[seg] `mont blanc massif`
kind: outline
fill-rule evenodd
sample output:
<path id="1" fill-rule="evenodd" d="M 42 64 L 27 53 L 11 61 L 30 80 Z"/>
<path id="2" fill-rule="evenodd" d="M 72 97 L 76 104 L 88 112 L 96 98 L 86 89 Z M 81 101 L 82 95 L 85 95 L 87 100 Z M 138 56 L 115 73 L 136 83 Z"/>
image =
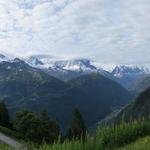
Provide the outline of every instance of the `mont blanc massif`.
<path id="1" fill-rule="evenodd" d="M 141 92 L 147 89 L 150 85 L 150 73 L 149 69 L 145 66 L 125 65 L 113 65 L 110 67 L 100 65 L 92 60 L 79 58 L 80 59 L 60 59 L 60 58 L 48 55 L 34 55 L 24 58 L 15 58 L 11 59 L 1 54 L 0 57 L 0 97 L 3 99 L 11 113 L 14 114 L 18 110 L 23 108 L 27 108 L 39 113 L 43 109 L 47 109 L 49 114 L 51 118 L 56 119 L 60 124 L 62 130 L 65 130 L 70 116 L 74 108 L 79 108 L 84 117 L 88 127 L 89 128 L 93 127 L 96 124 L 112 113 L 115 114 L 124 106 L 130 102 L 133 98 Z"/>

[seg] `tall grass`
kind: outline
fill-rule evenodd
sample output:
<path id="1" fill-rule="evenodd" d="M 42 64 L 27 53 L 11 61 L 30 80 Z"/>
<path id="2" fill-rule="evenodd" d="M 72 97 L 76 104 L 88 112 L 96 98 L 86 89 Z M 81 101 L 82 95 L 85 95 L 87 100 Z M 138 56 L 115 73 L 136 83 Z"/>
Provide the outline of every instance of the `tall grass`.
<path id="1" fill-rule="evenodd" d="M 116 150 L 149 150 L 150 148 L 150 137 L 144 137 L 146 138 L 139 139 L 135 142 L 125 146 L 125 147 L 118 149 Z"/>
<path id="2" fill-rule="evenodd" d="M 15 149 L 8 146 L 0 142 L 0 150 L 15 150 Z"/>
<path id="3" fill-rule="evenodd" d="M 116 126 L 114 125 L 108 127 L 108 126 L 101 128 L 98 129 L 96 135 L 94 136 L 87 136 L 84 142 L 81 140 L 65 141 L 62 145 L 61 143 L 57 143 L 52 145 L 45 145 L 40 148 L 40 150 L 93 150 L 109 150 L 116 149 L 130 143 L 135 141 L 140 138 L 150 135 L 150 121 L 140 120 L 138 120 L 133 122 L 127 123 L 123 123 L 119 125 Z"/>
<path id="4" fill-rule="evenodd" d="M 146 121 L 143 119 L 144 120 L 139 120 L 132 122 L 127 123 L 123 123 L 117 126 L 113 125 L 110 127 L 103 127 L 102 129 L 98 129 L 96 136 L 96 143 L 100 143 L 100 148 L 103 150 L 106 148 L 108 149 L 112 149 L 112 147 L 120 147 L 132 142 L 138 139 L 139 138 L 149 135 L 150 135 L 150 121 Z"/>
<path id="5" fill-rule="evenodd" d="M 127 123 L 123 123 L 119 125 L 106 126 L 98 129 L 95 136 L 89 136 L 88 134 L 84 140 L 77 140 L 77 139 L 70 141 L 67 140 L 62 143 L 63 142 L 58 142 L 52 145 L 46 144 L 45 144 L 38 149 L 41 150 L 93 150 L 115 150 L 126 145 L 136 141 L 136 140 L 146 136 L 150 136 L 150 121 L 146 121 L 143 119 L 144 120 L 139 120 L 132 122 Z"/>

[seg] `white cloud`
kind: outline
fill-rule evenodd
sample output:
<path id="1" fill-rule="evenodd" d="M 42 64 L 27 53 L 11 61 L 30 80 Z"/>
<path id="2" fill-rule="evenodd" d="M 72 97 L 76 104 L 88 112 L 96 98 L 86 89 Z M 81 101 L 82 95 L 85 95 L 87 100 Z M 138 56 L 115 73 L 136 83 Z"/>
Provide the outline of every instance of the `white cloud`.
<path id="1" fill-rule="evenodd" d="M 149 13 L 150 9 L 150 0 L 125 0 L 127 1 L 119 0 L 72 0 L 21 0 L 0 0 L 0 51 L 17 55 L 32 53 L 48 53 L 56 55 L 73 56 L 93 57 L 101 62 L 124 63 L 141 63 L 150 62 L 149 57 L 150 53 L 149 49 L 150 45 L 150 17 Z"/>

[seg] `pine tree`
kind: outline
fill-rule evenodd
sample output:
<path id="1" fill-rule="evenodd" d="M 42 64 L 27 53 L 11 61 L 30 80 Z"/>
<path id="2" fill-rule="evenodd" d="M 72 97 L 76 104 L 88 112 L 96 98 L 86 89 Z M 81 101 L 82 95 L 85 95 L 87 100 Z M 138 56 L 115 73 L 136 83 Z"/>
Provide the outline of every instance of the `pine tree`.
<path id="1" fill-rule="evenodd" d="M 17 112 L 13 121 L 14 129 L 16 129 L 16 130 L 24 135 L 24 137 L 30 140 L 39 140 L 39 136 L 38 129 L 40 123 L 40 119 L 32 112 L 28 110 L 24 109 L 22 110 L 21 110 Z"/>
<path id="2" fill-rule="evenodd" d="M 40 131 L 42 139 L 42 140 L 52 143 L 58 140 L 59 134 L 60 134 L 59 127 L 59 126 L 56 121 L 50 120 L 48 113 L 48 112 L 47 110 L 43 110 L 41 114 L 40 121 L 41 119 L 41 124 L 40 128 L 41 132 Z"/>
<path id="3" fill-rule="evenodd" d="M 23 134 L 28 140 L 33 140 L 39 142 L 43 142 L 41 141 L 52 143 L 58 140 L 59 134 L 60 133 L 58 123 L 49 119 L 48 112 L 45 110 L 42 112 L 40 116 L 36 114 L 29 110 L 21 110 L 17 112 L 13 121 L 14 129 L 19 132 Z"/>
<path id="4" fill-rule="evenodd" d="M 86 133 L 86 127 L 85 122 L 79 110 L 78 109 L 74 109 L 72 116 L 72 118 L 70 122 L 69 127 L 67 131 L 67 137 L 70 139 L 77 138 L 81 139 L 79 138 L 84 138 Z"/>
<path id="5" fill-rule="evenodd" d="M 8 110 L 4 102 L 0 102 L 0 125 L 2 126 L 9 127 L 10 126 L 9 119 L 9 115 Z"/>

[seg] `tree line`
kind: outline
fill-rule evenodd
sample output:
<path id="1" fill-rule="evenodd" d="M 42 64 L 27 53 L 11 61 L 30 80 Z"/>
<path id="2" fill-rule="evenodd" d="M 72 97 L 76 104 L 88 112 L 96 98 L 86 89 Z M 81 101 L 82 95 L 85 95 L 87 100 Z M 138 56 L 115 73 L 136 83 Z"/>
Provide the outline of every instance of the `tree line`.
<path id="1" fill-rule="evenodd" d="M 21 134 L 22 134 L 25 139 L 37 142 L 44 142 L 55 143 L 53 142 L 58 141 L 59 137 L 61 137 L 61 133 L 59 125 L 56 121 L 49 118 L 48 112 L 47 110 L 43 110 L 39 115 L 29 110 L 25 109 L 24 109 L 17 111 L 15 115 L 11 121 L 10 118 L 8 110 L 4 102 L 0 102 L 0 126 L 3 126 L 11 129 L 16 131 Z M 69 122 L 68 128 L 66 132 L 65 138 L 72 140 L 73 139 L 78 139 L 83 138 L 85 137 L 87 128 L 86 127 L 85 122 L 80 112 L 77 108 L 75 108 L 72 114 L 72 118 L 70 120 L 70 124 Z"/>

